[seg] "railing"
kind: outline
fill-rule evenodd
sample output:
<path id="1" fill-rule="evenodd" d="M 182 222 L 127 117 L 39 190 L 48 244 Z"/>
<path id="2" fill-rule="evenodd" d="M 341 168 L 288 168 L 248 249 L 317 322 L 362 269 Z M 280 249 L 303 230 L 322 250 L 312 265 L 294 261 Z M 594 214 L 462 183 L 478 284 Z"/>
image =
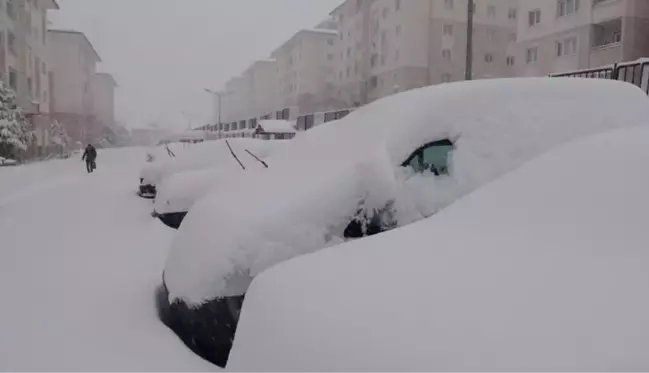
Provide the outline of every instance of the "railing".
<path id="1" fill-rule="evenodd" d="M 590 69 L 567 72 L 562 73 L 550 74 L 550 77 L 564 77 L 587 78 L 593 78 L 617 80 L 627 82 L 635 85 L 641 88 L 645 93 L 649 95 L 649 58 L 645 58 L 634 61 L 614 64 L 614 65 Z"/>

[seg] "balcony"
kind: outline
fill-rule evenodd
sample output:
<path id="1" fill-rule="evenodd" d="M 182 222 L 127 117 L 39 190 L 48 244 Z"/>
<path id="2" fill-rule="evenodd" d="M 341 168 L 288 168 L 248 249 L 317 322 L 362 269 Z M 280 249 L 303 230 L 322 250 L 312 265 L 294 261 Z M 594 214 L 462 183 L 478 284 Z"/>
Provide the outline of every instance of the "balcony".
<path id="1" fill-rule="evenodd" d="M 592 22 L 597 24 L 613 19 L 621 17 L 625 14 L 625 1 L 621 0 L 593 0 L 592 11 Z"/>

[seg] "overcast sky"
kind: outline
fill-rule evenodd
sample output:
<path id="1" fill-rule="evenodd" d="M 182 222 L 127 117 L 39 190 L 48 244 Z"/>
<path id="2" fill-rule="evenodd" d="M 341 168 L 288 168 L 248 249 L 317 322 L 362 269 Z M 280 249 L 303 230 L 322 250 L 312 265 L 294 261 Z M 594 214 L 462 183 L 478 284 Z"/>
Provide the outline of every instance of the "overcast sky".
<path id="1" fill-rule="evenodd" d="M 112 73 L 119 85 L 116 93 L 117 119 L 130 127 L 142 127 L 152 121 L 179 129 L 186 129 L 187 121 L 181 112 L 188 112 L 194 124 L 210 122 L 212 115 L 212 99 L 203 88 L 220 89 L 231 76 L 240 74 L 254 60 L 268 57 L 270 52 L 301 28 L 312 28 L 343 0 L 58 0 L 61 10 L 50 12 L 51 28 L 73 29 L 84 32 L 96 48 L 103 61 L 97 70 Z"/>

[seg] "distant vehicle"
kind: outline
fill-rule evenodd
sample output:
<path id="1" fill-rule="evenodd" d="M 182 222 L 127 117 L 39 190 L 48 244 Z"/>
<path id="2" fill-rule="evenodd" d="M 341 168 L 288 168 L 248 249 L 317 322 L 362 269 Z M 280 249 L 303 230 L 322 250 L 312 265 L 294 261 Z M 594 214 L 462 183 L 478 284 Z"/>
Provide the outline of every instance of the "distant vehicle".
<path id="1" fill-rule="evenodd" d="M 246 172 L 232 178 L 194 205 L 183 221 L 170 250 L 157 300 L 160 317 L 196 353 L 221 367 L 226 364 L 244 296 L 252 280 L 256 275 L 278 263 L 353 239 L 376 234 L 430 217 L 463 196 L 515 169 L 548 150 L 578 138 L 608 130 L 645 124 L 649 115 L 649 102 L 644 92 L 629 84 L 605 80 L 583 79 L 519 78 L 455 83 L 412 90 L 387 97 L 360 108 L 341 119 L 303 132 L 278 152 L 268 157 L 269 169 Z"/>
<path id="2" fill-rule="evenodd" d="M 385 234 L 331 248 L 282 263 L 256 277 L 247 294 L 227 368 L 233 371 L 649 371 L 649 301 L 645 295 L 649 293 L 649 232 L 645 226 L 649 218 L 649 177 L 645 169 L 649 153 L 649 125 L 591 136 L 549 152 L 455 203 L 444 211 L 420 223 Z"/>

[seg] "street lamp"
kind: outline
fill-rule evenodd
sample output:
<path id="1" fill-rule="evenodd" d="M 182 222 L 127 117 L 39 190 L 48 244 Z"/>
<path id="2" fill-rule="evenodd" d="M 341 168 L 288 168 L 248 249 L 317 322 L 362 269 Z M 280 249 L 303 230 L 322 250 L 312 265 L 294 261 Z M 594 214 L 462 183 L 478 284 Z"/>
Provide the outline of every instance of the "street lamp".
<path id="1" fill-rule="evenodd" d="M 220 126 L 221 122 L 222 102 L 222 96 L 230 94 L 234 92 L 230 91 L 222 91 L 220 92 L 205 88 L 205 91 L 216 96 L 218 98 L 217 102 L 218 110 L 218 114 L 217 121 L 218 121 L 217 125 Z"/>

